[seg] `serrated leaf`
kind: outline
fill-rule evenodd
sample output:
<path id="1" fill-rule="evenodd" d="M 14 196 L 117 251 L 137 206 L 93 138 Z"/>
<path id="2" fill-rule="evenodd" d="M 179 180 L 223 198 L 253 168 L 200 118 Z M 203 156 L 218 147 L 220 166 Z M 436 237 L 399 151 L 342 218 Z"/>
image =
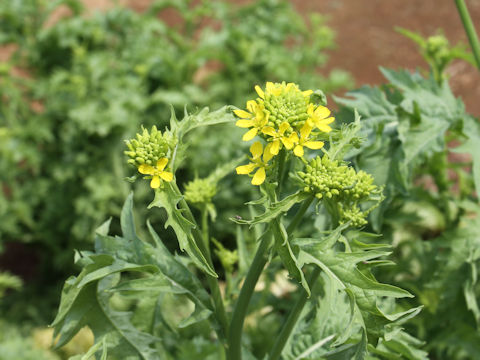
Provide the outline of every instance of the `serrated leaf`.
<path id="1" fill-rule="evenodd" d="M 310 289 L 306 280 L 303 273 L 302 268 L 293 252 L 289 242 L 287 233 L 282 224 L 276 218 L 272 223 L 271 227 L 274 238 L 274 246 L 275 250 L 279 256 L 283 264 L 288 271 L 290 275 L 300 283 L 310 297 Z"/>
<path id="2" fill-rule="evenodd" d="M 261 223 L 267 223 L 271 221 L 289 210 L 293 206 L 297 203 L 311 197 L 311 194 L 300 191 L 294 194 L 293 194 L 286 197 L 282 200 L 271 204 L 268 208 L 263 214 L 256 216 L 251 220 L 246 220 L 230 219 L 240 224 L 248 224 L 253 225 Z M 263 198 L 259 200 L 263 203 Z"/>
<path id="3" fill-rule="evenodd" d="M 184 290 L 189 295 L 191 300 L 198 305 L 199 304 L 205 308 L 211 310 L 213 310 L 208 293 L 206 292 L 201 283 L 188 269 L 188 268 L 178 261 L 174 257 L 163 244 L 158 235 L 148 221 L 147 225 L 151 235 L 155 240 L 157 247 L 154 252 L 155 261 L 163 275 L 169 279 L 173 283 Z"/>
<path id="4" fill-rule="evenodd" d="M 372 249 L 354 252 L 338 252 L 321 245 L 321 240 L 317 243 L 303 241 L 297 243 L 301 249 L 298 255 L 298 260 L 300 264 L 314 264 L 320 267 L 328 276 L 333 281 L 337 284 L 340 290 L 346 291 L 351 301 L 355 304 L 356 312 L 362 316 L 364 326 L 367 332 L 378 336 L 382 333 L 383 326 L 393 321 L 408 317 L 412 314 L 418 312 L 418 309 L 411 309 L 404 312 L 393 314 L 389 314 L 381 310 L 377 305 L 377 300 L 385 297 L 394 298 L 413 297 L 409 292 L 394 286 L 377 282 L 371 273 L 365 273 L 366 269 L 360 267 L 360 265 L 390 254 L 383 249 Z M 328 242 L 333 246 L 333 241 Z"/>
<path id="5" fill-rule="evenodd" d="M 472 166 L 472 170 L 475 187 L 477 194 L 480 194 L 480 126 L 478 123 L 478 121 L 470 117 L 466 117 L 464 120 L 464 133 L 467 135 L 468 139 L 459 146 L 453 149 L 452 151 L 458 153 L 467 153 L 471 155 L 473 164 Z"/>
<path id="6" fill-rule="evenodd" d="M 208 126 L 225 123 L 235 122 L 235 118 L 232 114 L 232 110 L 230 106 L 225 106 L 215 111 L 209 111 L 209 108 L 204 108 L 197 113 L 193 114 L 188 114 L 185 110 L 185 118 L 181 121 L 177 121 L 173 107 L 172 110 L 172 115 L 170 121 L 170 129 L 175 132 L 180 139 L 189 132 L 197 127 Z"/>
<path id="7" fill-rule="evenodd" d="M 155 198 L 148 208 L 156 207 L 163 208 L 166 210 L 168 218 L 164 225 L 166 229 L 169 225 L 174 230 L 181 250 L 186 252 L 192 260 L 196 266 L 203 270 L 207 274 L 214 277 L 218 277 L 214 270 L 209 264 L 200 250 L 192 234 L 192 229 L 196 226 L 184 217 L 181 210 L 177 208 L 177 204 L 182 200 L 182 196 L 176 193 L 172 188 L 170 184 L 164 184 L 164 188 L 156 191 Z"/>

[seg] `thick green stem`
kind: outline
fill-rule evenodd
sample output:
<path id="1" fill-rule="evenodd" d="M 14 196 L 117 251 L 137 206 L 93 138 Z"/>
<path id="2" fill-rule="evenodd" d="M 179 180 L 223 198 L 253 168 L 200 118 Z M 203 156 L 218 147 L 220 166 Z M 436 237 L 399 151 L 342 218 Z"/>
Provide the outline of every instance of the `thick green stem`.
<path id="1" fill-rule="evenodd" d="M 304 289 L 299 296 L 285 323 L 272 348 L 269 355 L 268 360 L 278 360 L 286 344 L 296 324 L 299 319 L 303 309 L 308 299 L 308 295 Z M 316 282 L 321 272 L 319 267 L 315 267 L 308 280 L 309 287 L 313 289 L 314 285 Z"/>
<path id="2" fill-rule="evenodd" d="M 478 69 L 480 70 L 480 45 L 478 37 L 474 26 L 464 0 L 455 0 L 456 5 L 462 22 L 466 32 Z"/>
<path id="3" fill-rule="evenodd" d="M 256 254 L 248 272 L 244 283 L 241 290 L 233 313 L 229 331 L 227 357 L 228 360 L 241 360 L 241 343 L 243 326 L 249 303 L 253 293 L 256 284 L 264 267 L 268 260 L 268 249 L 272 240 L 272 235 L 270 229 L 264 236 L 257 250 Z M 289 237 L 300 222 L 314 198 L 312 197 L 304 202 L 287 228 L 287 233 Z"/>
<path id="4" fill-rule="evenodd" d="M 268 249 L 272 240 L 270 232 L 265 234 L 258 248 L 252 263 L 250 267 L 235 306 L 230 325 L 228 341 L 227 359 L 232 360 L 241 360 L 241 342 L 243 326 L 249 303 L 254 291 L 255 286 L 268 260 Z"/>
<path id="5" fill-rule="evenodd" d="M 218 336 L 223 340 L 228 337 L 228 322 L 222 298 L 217 279 L 207 274 L 207 281 L 213 300 L 215 308 L 215 314 L 221 328 L 221 332 Z M 184 210 L 185 217 L 191 222 L 196 225 L 192 232 L 197 245 L 210 266 L 213 268 L 213 263 L 210 254 L 205 245 L 207 240 L 204 240 L 193 215 L 186 201 L 182 198 L 179 203 L 180 207 Z M 179 194 L 181 194 L 176 182 L 172 182 L 172 188 Z"/>

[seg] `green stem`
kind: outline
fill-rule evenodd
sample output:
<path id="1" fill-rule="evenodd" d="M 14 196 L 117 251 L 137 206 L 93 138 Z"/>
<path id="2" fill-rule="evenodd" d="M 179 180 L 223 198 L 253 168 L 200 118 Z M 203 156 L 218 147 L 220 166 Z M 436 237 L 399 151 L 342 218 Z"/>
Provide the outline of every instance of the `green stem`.
<path id="1" fill-rule="evenodd" d="M 205 245 L 206 251 L 209 258 L 211 259 L 210 242 L 209 233 L 208 216 L 208 212 L 207 207 L 205 204 L 201 209 L 202 235 Z"/>
<path id="2" fill-rule="evenodd" d="M 280 152 L 279 157 L 278 176 L 278 186 L 277 188 L 278 196 L 281 196 L 281 189 L 284 179 L 284 171 L 285 167 L 286 153 L 285 149 L 282 149 Z"/>
<path id="3" fill-rule="evenodd" d="M 215 308 L 215 314 L 221 328 L 221 332 L 219 335 L 220 339 L 222 340 L 228 337 L 228 322 L 222 298 L 217 279 L 207 274 L 207 281 L 213 300 Z M 210 254 L 205 245 L 205 241 L 196 224 L 196 221 L 186 201 L 182 198 L 179 202 L 180 207 L 184 210 L 184 214 L 187 219 L 195 225 L 195 227 L 192 231 L 194 238 L 199 249 L 211 267 L 213 268 L 213 263 Z M 172 182 L 172 187 L 179 195 L 181 193 L 176 183 Z"/>
<path id="4" fill-rule="evenodd" d="M 235 306 L 230 325 L 228 341 L 229 346 L 227 352 L 227 359 L 232 360 L 241 360 L 241 341 L 244 322 L 250 300 L 252 296 L 256 284 L 268 260 L 268 249 L 272 240 L 271 230 L 264 234 L 264 236 L 258 248 L 253 261 L 248 272 L 244 283 L 240 292 L 239 297 Z M 290 236 L 302 219 L 304 215 L 314 198 L 312 197 L 304 202 L 287 228 L 287 235 Z"/>
<path id="5" fill-rule="evenodd" d="M 474 26 L 464 0 L 455 0 L 456 5 L 462 22 L 466 32 L 478 69 L 480 70 L 480 45 L 478 37 Z"/>
<path id="6" fill-rule="evenodd" d="M 286 344 L 296 324 L 299 319 L 303 309 L 308 299 L 308 295 L 305 290 L 303 290 L 296 302 L 287 319 L 271 350 L 269 355 L 268 360 L 278 360 Z M 312 290 L 321 272 L 320 267 L 315 267 L 308 280 L 308 284 Z"/>
<path id="7" fill-rule="evenodd" d="M 246 277 L 235 306 L 230 325 L 228 341 L 227 359 L 232 360 L 241 360 L 241 342 L 243 326 L 248 306 L 256 284 L 268 260 L 268 249 L 272 240 L 272 237 L 269 230 L 261 241 Z"/>

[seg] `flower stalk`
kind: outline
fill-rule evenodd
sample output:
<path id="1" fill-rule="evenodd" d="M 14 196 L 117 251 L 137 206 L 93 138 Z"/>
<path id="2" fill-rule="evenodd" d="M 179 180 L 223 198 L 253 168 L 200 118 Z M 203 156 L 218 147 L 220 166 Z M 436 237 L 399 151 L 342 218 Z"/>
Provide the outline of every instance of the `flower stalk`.
<path id="1" fill-rule="evenodd" d="M 455 0 L 455 3 L 469 41 L 475 60 L 478 69 L 480 70 L 480 43 L 474 26 L 467 7 L 464 0 Z"/>

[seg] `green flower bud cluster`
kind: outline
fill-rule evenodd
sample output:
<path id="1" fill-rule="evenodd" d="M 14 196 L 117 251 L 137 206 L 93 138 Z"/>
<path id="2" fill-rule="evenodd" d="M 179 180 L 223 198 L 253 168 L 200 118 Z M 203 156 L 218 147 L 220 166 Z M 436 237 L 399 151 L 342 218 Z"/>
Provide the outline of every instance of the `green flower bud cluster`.
<path id="1" fill-rule="evenodd" d="M 448 58 L 450 54 L 449 45 L 448 39 L 447 39 L 442 35 L 436 35 L 428 38 L 426 44 L 425 50 L 428 55 L 434 59 L 440 60 L 446 58 Z"/>
<path id="2" fill-rule="evenodd" d="M 318 156 L 310 161 L 306 168 L 306 172 L 299 172 L 298 174 L 304 184 L 304 191 L 313 193 L 318 199 L 327 198 L 338 198 L 353 195 L 357 179 L 355 170 L 352 168 L 335 161 L 330 160 L 328 156 L 326 155 L 322 158 Z"/>
<path id="3" fill-rule="evenodd" d="M 219 259 L 223 267 L 228 273 L 232 273 L 235 265 L 239 259 L 237 250 L 231 250 L 227 249 L 218 241 L 214 238 L 210 238 L 214 244 L 216 248 L 215 253 Z"/>
<path id="4" fill-rule="evenodd" d="M 153 126 L 150 132 L 144 128 L 142 134 L 136 134 L 136 138 L 126 141 L 126 145 L 129 150 L 124 152 L 129 158 L 128 163 L 138 167 L 144 164 L 155 166 L 159 159 L 167 157 L 169 152 L 175 145 L 175 139 L 168 133 L 163 133 Z"/>
<path id="5" fill-rule="evenodd" d="M 356 227 L 360 227 L 366 225 L 367 223 L 366 217 L 367 213 L 362 211 L 357 204 L 355 204 L 349 207 L 345 207 L 341 206 L 339 208 L 340 221 L 340 225 L 349 221 L 351 222 L 351 226 Z"/>
<path id="6" fill-rule="evenodd" d="M 186 201 L 195 205 L 206 204 L 211 203 L 212 199 L 215 195 L 217 191 L 217 187 L 215 183 L 208 178 L 203 179 L 196 179 L 186 184 L 184 195 Z"/>
<path id="7" fill-rule="evenodd" d="M 266 92 L 264 102 L 265 110 L 269 112 L 268 125 L 275 128 L 279 127 L 282 122 L 287 122 L 294 128 L 301 128 L 304 124 L 308 117 L 307 109 L 310 102 L 310 97 L 293 87 L 277 95 Z"/>
<path id="8" fill-rule="evenodd" d="M 364 219 L 373 208 L 366 211 L 362 211 L 359 205 L 362 201 L 373 200 L 378 202 L 379 199 L 373 199 L 371 195 L 378 195 L 381 191 L 373 182 L 374 180 L 372 176 L 363 171 L 356 172 L 354 168 L 347 166 L 345 163 L 330 159 L 326 154 L 322 158 L 318 156 L 310 161 L 306 167 L 305 172 L 298 172 L 299 178 L 303 181 L 304 191 L 312 193 L 319 199 L 331 199 L 338 209 L 340 223 L 351 221 L 352 226 L 363 226 L 368 222 Z"/>
<path id="9" fill-rule="evenodd" d="M 224 268 L 227 272 L 233 272 L 233 269 L 238 260 L 239 259 L 237 250 L 236 250 L 231 251 L 223 247 L 215 250 L 215 253 L 220 260 L 221 263 Z"/>

